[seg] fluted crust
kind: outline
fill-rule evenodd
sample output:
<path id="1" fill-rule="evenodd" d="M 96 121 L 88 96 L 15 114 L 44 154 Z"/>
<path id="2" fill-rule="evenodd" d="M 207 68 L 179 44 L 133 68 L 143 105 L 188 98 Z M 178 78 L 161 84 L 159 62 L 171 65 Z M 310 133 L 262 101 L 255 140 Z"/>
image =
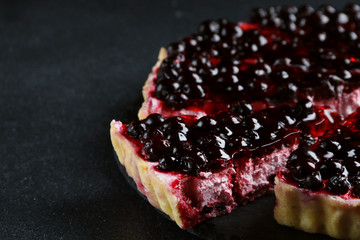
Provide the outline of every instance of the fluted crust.
<path id="1" fill-rule="evenodd" d="M 142 92 L 142 93 L 144 100 L 140 109 L 139 108 L 138 117 L 139 119 L 143 119 L 147 117 L 149 115 L 155 112 L 151 112 L 151 107 L 148 105 L 151 104 L 148 100 L 149 96 L 149 92 L 150 92 L 152 87 L 154 87 L 154 83 L 153 83 L 155 76 L 156 78 L 157 70 L 160 66 L 163 60 L 166 58 L 167 54 L 165 48 L 161 48 L 158 55 L 158 60 L 154 66 L 153 65 L 152 71 L 149 75 L 143 87 Z"/>
<path id="2" fill-rule="evenodd" d="M 165 213 L 172 219 L 183 229 L 184 225 L 179 212 L 178 205 L 179 201 L 172 189 L 164 179 L 161 179 L 153 168 L 153 163 L 145 161 L 139 157 L 136 153 L 132 143 L 119 133 L 122 124 L 119 122 L 112 121 L 110 133 L 112 143 L 121 164 L 125 167 L 128 174 L 135 182 L 139 191 L 145 195 L 151 204 Z"/>
<path id="3" fill-rule="evenodd" d="M 344 199 L 339 196 L 335 196 L 324 193 L 315 193 L 308 190 L 296 187 L 285 182 L 280 178 L 276 177 L 275 182 L 275 186 L 276 204 L 274 210 L 274 216 L 277 222 L 280 224 L 296 228 L 311 233 L 320 233 L 327 234 L 335 238 L 344 239 L 360 239 L 360 199 Z"/>

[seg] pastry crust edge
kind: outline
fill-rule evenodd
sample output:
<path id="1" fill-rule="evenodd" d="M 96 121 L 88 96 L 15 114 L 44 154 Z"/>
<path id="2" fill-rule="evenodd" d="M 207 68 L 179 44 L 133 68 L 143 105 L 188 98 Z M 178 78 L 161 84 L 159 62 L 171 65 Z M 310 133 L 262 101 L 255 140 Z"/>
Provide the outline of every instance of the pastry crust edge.
<path id="1" fill-rule="evenodd" d="M 155 65 L 153 66 L 152 71 L 148 76 L 148 77 L 142 89 L 142 93 L 144 100 L 141 107 L 138 112 L 138 117 L 140 120 L 145 118 L 152 113 L 148 110 L 151 109 L 147 106 L 149 103 L 148 101 L 151 88 L 154 84 L 153 83 L 157 74 L 157 71 L 160 66 L 162 62 L 167 56 L 167 52 L 165 48 L 161 48 L 158 55 L 158 59 Z"/>
<path id="2" fill-rule="evenodd" d="M 321 233 L 329 235 L 335 238 L 344 239 L 360 239 L 360 199 L 345 199 L 339 196 L 335 196 L 323 193 L 315 193 L 310 191 L 310 190 L 299 188 L 285 182 L 277 176 L 275 179 L 275 189 L 276 203 L 274 209 L 274 216 L 276 221 L 280 224 L 296 228 L 311 233 Z"/>
<path id="3" fill-rule="evenodd" d="M 178 227 L 184 228 L 184 224 L 181 218 L 178 207 L 179 200 L 172 191 L 169 185 L 156 174 L 151 163 L 145 161 L 138 156 L 133 147 L 131 142 L 119 133 L 121 125 L 121 123 L 113 120 L 111 123 L 111 127 L 110 132 L 112 144 L 120 162 L 125 168 L 129 176 L 134 179 L 135 182 L 139 191 L 146 196 L 149 202 L 154 206 L 166 214 L 180 226 Z"/>

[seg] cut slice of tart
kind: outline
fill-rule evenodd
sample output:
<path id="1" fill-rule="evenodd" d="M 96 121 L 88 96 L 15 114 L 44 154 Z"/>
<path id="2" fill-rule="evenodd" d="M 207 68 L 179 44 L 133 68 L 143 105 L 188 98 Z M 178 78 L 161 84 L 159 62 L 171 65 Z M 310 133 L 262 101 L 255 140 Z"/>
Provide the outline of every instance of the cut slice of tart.
<path id="1" fill-rule="evenodd" d="M 185 228 L 191 227 L 208 218 L 230 213 L 236 205 L 245 203 L 267 192 L 272 189 L 271 178 L 279 169 L 283 169 L 287 158 L 292 150 L 296 148 L 300 138 L 316 138 L 338 122 L 340 118 L 334 111 L 321 107 L 314 107 L 309 100 L 305 99 L 294 105 L 288 105 L 252 113 L 252 105 L 242 102 L 237 103 L 233 110 L 225 111 L 212 116 L 205 116 L 199 119 L 195 117 L 174 117 L 166 118 L 158 114 L 151 114 L 146 119 L 135 121 L 128 125 L 113 121 L 111 125 L 111 139 L 118 158 L 125 167 L 129 176 L 133 178 L 140 192 L 146 196 L 151 204 L 170 216 L 180 227 Z"/>
<path id="2" fill-rule="evenodd" d="M 119 122 L 112 121 L 111 126 L 111 137 L 113 145 L 119 160 L 126 170 L 128 175 L 134 180 L 139 191 L 146 196 L 149 202 L 154 206 L 166 214 L 182 228 L 187 228 L 193 226 L 207 218 L 228 213 L 236 206 L 233 196 L 232 191 L 233 186 L 232 181 L 232 175 L 235 171 L 231 165 L 227 166 L 220 170 L 215 172 L 203 172 L 196 176 L 189 175 L 181 172 L 171 171 L 163 171 L 159 169 L 159 162 L 166 164 L 172 164 L 168 161 L 176 160 L 171 157 L 168 160 L 164 158 L 158 159 L 154 162 L 144 159 L 139 153 L 139 145 L 126 135 L 127 126 Z M 194 156 L 198 159 L 202 156 Z"/>
<path id="3" fill-rule="evenodd" d="M 344 116 L 348 115 L 360 106 L 360 37 L 359 33 L 360 23 L 359 17 L 360 11 L 358 5 L 349 5 L 339 11 L 330 6 L 323 6 L 316 10 L 309 6 L 295 7 L 271 7 L 267 10 L 263 9 L 255 9 L 250 22 L 237 24 L 224 19 L 203 22 L 199 27 L 198 32 L 170 45 L 160 51 L 159 59 L 143 88 L 144 102 L 138 116 L 141 120 L 151 113 L 159 113 L 165 116 L 190 115 L 199 117 L 210 114 L 214 114 L 227 108 L 234 102 L 242 100 L 252 103 L 255 110 L 298 101 L 305 97 L 312 99 L 316 105 L 328 106 Z"/>
<path id="4" fill-rule="evenodd" d="M 348 117 L 339 128 L 335 128 L 325 136 L 320 138 L 318 142 L 310 146 L 301 145 L 298 149 L 291 154 L 287 163 L 285 170 L 277 174 L 275 181 L 275 194 L 277 199 L 274 211 L 274 216 L 278 223 L 303 230 L 312 233 L 324 233 L 336 238 L 347 239 L 360 239 L 360 136 L 360 109 Z"/>

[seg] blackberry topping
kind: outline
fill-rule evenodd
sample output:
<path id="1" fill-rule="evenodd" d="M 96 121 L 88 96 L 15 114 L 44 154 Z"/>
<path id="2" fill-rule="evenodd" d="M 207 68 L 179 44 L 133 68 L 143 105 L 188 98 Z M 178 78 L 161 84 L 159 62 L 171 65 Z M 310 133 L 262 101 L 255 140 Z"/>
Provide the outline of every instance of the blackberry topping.
<path id="1" fill-rule="evenodd" d="M 206 132 L 214 130 L 217 124 L 217 121 L 213 118 L 209 116 L 203 116 L 205 117 L 201 117 L 195 124 L 195 128 L 201 131 Z"/>
<path id="2" fill-rule="evenodd" d="M 328 153 L 329 153 L 328 155 L 334 156 L 334 154 L 340 151 L 342 147 L 342 146 L 339 141 L 336 140 L 338 139 L 326 139 L 320 143 L 319 147 Z"/>
<path id="3" fill-rule="evenodd" d="M 326 189 L 332 193 L 339 195 L 341 195 L 347 193 L 351 186 L 351 185 L 347 178 L 342 176 L 334 176 L 330 178 L 326 185 Z"/>
<path id="4" fill-rule="evenodd" d="M 167 171 L 175 170 L 177 165 L 178 165 L 176 158 L 176 157 L 168 155 L 164 155 L 166 156 L 159 158 L 159 163 L 158 167 L 160 170 Z"/>
<path id="5" fill-rule="evenodd" d="M 358 198 L 360 198 L 360 183 L 356 183 L 358 184 L 354 185 L 353 190 L 353 195 Z"/>
<path id="6" fill-rule="evenodd" d="M 234 159 L 254 157 L 261 157 L 285 146 L 293 145 L 298 141 L 301 130 L 297 127 L 301 124 L 308 125 L 314 125 L 311 121 L 305 122 L 301 119 L 293 118 L 291 124 L 285 123 L 284 119 L 289 118 L 295 114 L 298 105 L 289 105 L 263 110 L 253 113 L 251 104 L 241 101 L 234 105 L 234 111 L 230 110 L 218 113 L 214 116 L 205 116 L 197 120 L 192 117 L 171 117 L 166 119 L 158 114 L 153 114 L 141 121 L 135 121 L 127 126 L 127 134 L 139 147 L 139 155 L 149 161 L 158 162 L 157 168 L 162 171 L 175 171 L 197 176 L 203 171 L 211 171 L 223 168 L 232 164 Z M 319 186 L 318 180 L 322 178 L 317 172 L 316 165 L 319 161 L 318 155 L 308 148 L 301 148 L 293 153 L 288 164 L 288 169 L 294 169 L 294 178 L 299 180 L 304 187 L 314 189 Z M 330 122 L 322 113 L 322 109 L 314 107 L 315 121 Z M 305 157 L 307 162 L 301 161 Z M 309 178 L 306 174 L 312 174 Z M 308 135 L 313 134 L 308 131 Z"/>
<path id="7" fill-rule="evenodd" d="M 221 159 L 225 161 L 227 161 L 231 159 L 231 158 L 225 151 L 225 150 L 220 147 L 218 147 L 214 146 L 216 147 L 211 147 L 206 153 L 206 154 L 210 160 L 211 159 L 217 160 Z"/>
<path id="8" fill-rule="evenodd" d="M 134 121 L 134 122 L 128 125 L 127 128 L 127 132 L 129 135 L 130 136 L 137 139 L 138 138 L 144 133 L 147 128 L 146 124 L 141 121 Z"/>
<path id="9" fill-rule="evenodd" d="M 347 159 L 344 163 L 345 166 L 347 171 L 348 171 L 350 175 L 355 176 L 360 176 L 360 159 L 354 159 L 348 158 L 350 159 Z"/>
<path id="10" fill-rule="evenodd" d="M 239 115 L 229 111 L 225 111 L 220 113 L 216 116 L 218 124 L 219 125 L 230 126 L 234 126 L 240 124 L 242 119 Z"/>
<path id="11" fill-rule="evenodd" d="M 314 114 L 313 103 L 308 99 L 302 99 L 296 104 L 296 108 L 295 110 L 296 114 L 296 118 L 301 119 L 312 119 L 312 115 Z"/>
<path id="12" fill-rule="evenodd" d="M 314 191 L 321 189 L 323 186 L 323 181 L 322 183 L 321 173 L 320 175 L 319 171 L 315 171 L 313 172 L 312 172 L 308 175 L 305 178 L 300 184 L 300 186 L 306 188 L 306 189 L 310 189 Z"/>
<path id="13" fill-rule="evenodd" d="M 166 120 L 164 118 L 162 115 L 158 114 L 154 113 L 156 114 L 152 114 L 147 117 L 144 122 L 147 126 L 152 127 L 158 125 Z"/>
<path id="14" fill-rule="evenodd" d="M 183 154 L 189 151 L 192 151 L 193 147 L 189 142 L 174 142 L 171 144 L 172 150 L 172 155 L 176 157 L 180 157 Z"/>
<path id="15" fill-rule="evenodd" d="M 172 94 L 167 96 L 166 99 L 167 103 L 174 109 L 178 109 L 182 108 L 188 99 L 188 96 L 184 94 L 179 92 L 176 92 Z"/>
<path id="16" fill-rule="evenodd" d="M 191 174 L 198 175 L 199 171 L 199 170 L 204 168 L 206 163 L 207 163 L 207 159 L 204 153 L 203 152 L 194 150 L 186 153 L 180 157 L 180 164 L 181 170 L 185 173 Z"/>
<path id="17" fill-rule="evenodd" d="M 199 33 L 203 35 L 205 38 L 209 38 L 213 41 L 219 41 L 220 39 L 236 37 L 241 37 L 243 33 L 242 29 L 236 24 L 225 19 L 220 19 L 216 21 L 213 20 L 209 20 L 202 23 L 199 28 Z"/>
<path id="18" fill-rule="evenodd" d="M 184 141 L 184 142 L 188 140 L 186 134 L 184 132 L 176 130 L 173 130 L 169 131 L 165 134 L 167 139 L 172 142 L 177 141 L 175 142 L 180 142 Z"/>
<path id="19" fill-rule="evenodd" d="M 196 141 L 197 145 L 198 143 L 199 148 L 205 149 L 209 147 L 215 147 L 224 149 L 225 147 L 226 142 L 225 139 L 218 135 L 214 134 L 215 135 L 208 135 L 200 136 Z"/>
<path id="20" fill-rule="evenodd" d="M 293 162 L 290 166 L 289 164 L 288 168 L 293 171 L 291 172 L 294 179 L 298 180 L 300 183 L 308 176 L 316 170 L 316 164 L 313 162 L 309 160 L 300 160 L 302 161 L 297 161 Z"/>
<path id="21" fill-rule="evenodd" d="M 200 84 L 191 83 L 187 83 L 183 85 L 181 90 L 187 97 L 196 99 L 197 98 L 204 98 L 205 96 L 205 92 L 203 88 Z"/>
<path id="22" fill-rule="evenodd" d="M 300 187 L 317 191 L 322 189 L 332 194 L 339 195 L 347 194 L 349 190 L 353 197 L 360 197 L 360 159 L 358 158 L 360 150 L 360 131 L 358 123 L 360 118 L 360 108 L 358 110 L 346 118 L 338 127 L 327 132 L 325 136 L 320 137 L 318 142 L 312 140 L 306 144 L 308 137 L 303 137 L 307 134 L 302 134 L 300 141 L 299 148 L 292 153 L 289 158 L 286 166 L 287 170 L 285 175 L 288 180 Z M 318 112 L 315 108 L 313 112 Z"/>
<path id="23" fill-rule="evenodd" d="M 332 176 L 337 175 L 341 175 L 345 174 L 346 169 L 345 168 L 339 160 L 324 160 L 319 164 L 318 168 L 320 172 L 323 179 L 330 179 Z"/>
<path id="24" fill-rule="evenodd" d="M 170 150 L 170 145 L 169 141 L 162 136 L 156 136 L 155 138 L 149 139 L 147 140 L 143 143 L 145 156 L 146 158 L 147 159 L 151 161 L 157 161 L 158 158 L 163 155 L 169 152 Z"/>
<path id="25" fill-rule="evenodd" d="M 316 141 L 312 135 L 308 133 L 302 133 L 300 139 L 300 147 L 305 147 L 303 146 L 307 147 L 313 145 Z"/>
<path id="26" fill-rule="evenodd" d="M 142 136 L 141 137 L 141 141 L 144 142 L 144 141 L 152 138 L 161 137 L 164 135 L 162 131 L 159 129 L 155 128 L 151 128 L 147 130 L 146 130 Z"/>
<path id="27" fill-rule="evenodd" d="M 219 103 L 211 109 L 205 110 L 211 113 L 215 113 L 235 101 L 263 102 L 267 104 L 280 104 L 299 101 L 307 95 L 316 100 L 335 98 L 346 92 L 350 92 L 359 87 L 360 74 L 356 69 L 360 67 L 357 57 L 360 53 L 359 48 L 360 8 L 358 4 L 349 4 L 339 11 L 330 5 L 323 5 L 316 9 L 307 5 L 297 7 L 293 6 L 258 8 L 253 10 L 250 23 L 240 25 L 225 19 L 209 20 L 202 23 L 196 33 L 168 46 L 167 50 L 168 56 L 163 61 L 158 71 L 154 96 L 164 101 L 166 107 L 176 110 L 186 108 L 190 106 L 204 106 L 208 100 Z"/>
<path id="28" fill-rule="evenodd" d="M 316 153 L 307 147 L 303 146 L 292 152 L 288 160 L 287 164 L 287 168 L 290 169 L 295 165 L 296 167 L 296 164 L 301 162 L 305 160 L 309 160 L 308 161 L 313 163 L 317 163 L 320 161 Z"/>
<path id="29" fill-rule="evenodd" d="M 253 109 L 252 105 L 244 101 L 241 101 L 234 104 L 233 103 L 232 109 L 233 111 L 241 116 L 245 116 L 251 114 L 253 111 Z"/>
<path id="30" fill-rule="evenodd" d="M 352 193 L 354 196 L 359 198 L 360 196 L 360 175 L 356 176 L 353 176 L 349 178 L 349 180 L 352 186 L 353 186 Z"/>
<path id="31" fill-rule="evenodd" d="M 162 125 L 162 128 L 164 132 L 168 132 L 175 131 L 186 133 L 189 131 L 188 127 L 184 121 L 181 117 L 173 117 L 166 119 Z"/>

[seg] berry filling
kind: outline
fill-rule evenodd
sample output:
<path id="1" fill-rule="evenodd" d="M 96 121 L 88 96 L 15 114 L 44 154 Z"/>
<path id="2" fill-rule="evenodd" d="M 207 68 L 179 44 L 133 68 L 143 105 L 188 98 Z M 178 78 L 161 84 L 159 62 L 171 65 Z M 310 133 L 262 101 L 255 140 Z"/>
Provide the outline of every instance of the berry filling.
<path id="1" fill-rule="evenodd" d="M 157 169 L 162 172 L 175 171 L 197 176 L 202 172 L 213 172 L 234 164 L 234 160 L 240 161 L 245 158 L 260 158 L 282 148 L 297 144 L 300 138 L 309 145 L 316 138 L 326 132 L 340 120 L 340 116 L 333 111 L 322 107 L 315 107 L 310 100 L 304 99 L 293 105 L 284 105 L 279 107 L 266 109 L 253 113 L 251 104 L 241 101 L 233 105 L 232 110 L 221 112 L 212 116 L 205 116 L 199 119 L 192 117 L 172 117 L 165 119 L 161 114 L 151 114 L 146 119 L 135 121 L 128 125 L 125 135 L 138 146 L 138 154 L 147 161 L 158 162 Z"/>
<path id="2" fill-rule="evenodd" d="M 150 92 L 150 96 L 163 100 L 165 108 L 172 110 L 189 108 L 205 110 L 209 113 L 216 113 L 230 105 L 233 101 L 245 100 L 252 103 L 255 110 L 269 106 L 295 102 L 305 97 L 309 97 L 315 101 L 319 101 L 340 97 L 345 93 L 351 93 L 359 87 L 360 83 L 359 59 L 360 33 L 360 6 L 355 4 L 350 4 L 340 11 L 327 4 L 315 9 L 307 5 L 300 7 L 271 7 L 267 9 L 258 8 L 253 11 L 250 23 L 237 24 L 224 19 L 204 21 L 199 27 L 198 32 L 176 43 L 170 44 L 167 49 L 167 56 L 163 61 L 157 72 L 154 89 Z"/>
<path id="3" fill-rule="evenodd" d="M 330 131 L 324 136 L 319 137 L 319 141 L 314 144 L 301 144 L 299 148 L 292 153 L 289 158 L 286 166 L 286 170 L 279 175 L 289 182 L 299 187 L 316 191 L 329 193 L 335 195 L 341 195 L 346 198 L 349 197 L 360 198 L 360 129 L 359 125 L 360 121 L 360 108 L 359 110 L 346 118 L 339 127 Z"/>

